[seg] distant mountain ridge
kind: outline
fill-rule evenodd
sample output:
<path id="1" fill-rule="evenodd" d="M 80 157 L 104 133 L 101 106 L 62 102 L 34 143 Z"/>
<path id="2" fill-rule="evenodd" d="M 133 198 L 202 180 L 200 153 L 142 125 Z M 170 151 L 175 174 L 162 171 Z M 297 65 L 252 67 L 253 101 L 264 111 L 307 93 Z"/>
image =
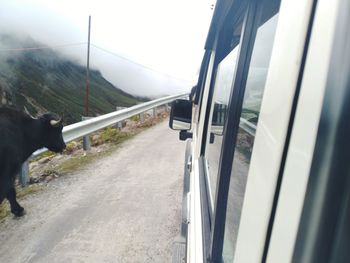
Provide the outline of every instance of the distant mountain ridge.
<path id="1" fill-rule="evenodd" d="M 51 111 L 63 115 L 66 123 L 71 123 L 80 121 L 84 111 L 84 106 L 86 86 L 86 68 L 62 56 L 58 53 L 50 49 L 21 51 L 3 51 L 7 48 L 13 48 L 33 46 L 44 46 L 31 39 L 21 40 L 15 37 L 8 35 L 0 35 L 0 72 L 0 101 L 1 105 L 11 105 L 24 109 L 24 107 L 34 116 L 42 112 Z M 117 106 L 129 107 L 138 103 L 141 100 L 129 94 L 114 86 L 104 78 L 98 70 L 90 70 L 90 83 L 89 110 L 90 116 L 95 116 L 114 111 Z"/>

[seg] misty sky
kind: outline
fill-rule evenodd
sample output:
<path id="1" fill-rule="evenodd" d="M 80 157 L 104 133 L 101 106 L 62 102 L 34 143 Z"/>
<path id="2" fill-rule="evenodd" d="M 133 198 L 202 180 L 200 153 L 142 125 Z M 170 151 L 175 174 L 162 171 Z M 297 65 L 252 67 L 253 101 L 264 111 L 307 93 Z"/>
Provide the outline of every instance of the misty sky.
<path id="1" fill-rule="evenodd" d="M 91 47 L 90 67 L 101 71 L 105 78 L 120 88 L 133 94 L 144 96 L 157 96 L 177 93 L 189 90 L 196 80 L 203 52 L 205 40 L 213 12 L 212 7 L 216 0 L 151 0 L 147 1 L 137 0 L 97 0 L 93 1 L 71 0 L 0 0 L 0 33 L 15 33 L 21 36 L 30 36 L 34 39 L 48 45 L 54 46 L 77 43 L 87 42 L 88 22 L 88 16 L 92 15 L 91 38 L 91 43 L 96 45 Z M 86 64 L 86 44 L 55 49 L 84 65 Z"/>

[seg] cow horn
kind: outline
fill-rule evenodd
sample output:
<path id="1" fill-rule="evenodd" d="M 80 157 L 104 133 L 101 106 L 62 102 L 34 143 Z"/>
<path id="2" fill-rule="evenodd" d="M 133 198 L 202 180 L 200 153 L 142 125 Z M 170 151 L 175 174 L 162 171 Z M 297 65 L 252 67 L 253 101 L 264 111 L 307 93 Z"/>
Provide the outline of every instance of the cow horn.
<path id="1" fill-rule="evenodd" d="M 51 120 L 50 123 L 53 127 L 58 127 L 62 122 L 62 118 L 58 120 Z"/>
<path id="2" fill-rule="evenodd" d="M 27 108 L 24 106 L 24 110 L 27 115 L 28 115 L 33 119 L 38 119 L 34 117 L 29 113 L 29 112 Z"/>

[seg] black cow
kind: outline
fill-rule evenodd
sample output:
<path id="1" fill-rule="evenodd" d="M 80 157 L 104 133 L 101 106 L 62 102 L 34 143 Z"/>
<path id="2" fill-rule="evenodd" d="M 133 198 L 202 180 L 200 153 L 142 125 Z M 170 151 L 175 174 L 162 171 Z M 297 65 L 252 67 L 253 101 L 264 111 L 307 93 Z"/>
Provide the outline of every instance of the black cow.
<path id="1" fill-rule="evenodd" d="M 45 147 L 54 152 L 62 152 L 65 148 L 65 144 L 62 137 L 62 119 L 57 115 L 53 113 L 46 113 L 37 118 L 34 118 L 16 109 L 4 108 L 0 108 L 0 204 L 6 197 L 10 203 L 12 213 L 16 216 L 22 216 L 25 210 L 20 206 L 16 200 L 16 194 L 14 186 L 16 175 L 20 170 L 22 163 L 28 159 L 32 153 L 41 148 Z"/>

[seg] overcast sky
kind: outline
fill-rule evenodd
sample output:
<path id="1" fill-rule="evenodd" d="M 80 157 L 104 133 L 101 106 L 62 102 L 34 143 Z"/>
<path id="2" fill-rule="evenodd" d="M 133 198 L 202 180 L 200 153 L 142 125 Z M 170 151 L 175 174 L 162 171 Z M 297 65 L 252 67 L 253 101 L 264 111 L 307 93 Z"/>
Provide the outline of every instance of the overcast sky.
<path id="1" fill-rule="evenodd" d="M 106 78 L 121 89 L 137 95 L 150 96 L 155 96 L 178 93 L 190 89 L 195 82 L 203 53 L 203 48 L 213 12 L 212 7 L 216 0 L 93 0 L 89 1 L 81 0 L 0 0 L 0 33 L 10 33 L 15 32 L 22 35 L 29 35 L 34 39 L 48 45 L 58 45 L 74 43 L 87 42 L 88 22 L 88 16 L 91 15 L 92 22 L 91 29 L 91 43 L 112 53 L 108 53 L 95 47 L 91 47 L 90 67 L 99 69 Z M 85 65 L 86 63 L 86 44 L 56 49 Z M 129 62 L 134 60 L 137 64 Z"/>

